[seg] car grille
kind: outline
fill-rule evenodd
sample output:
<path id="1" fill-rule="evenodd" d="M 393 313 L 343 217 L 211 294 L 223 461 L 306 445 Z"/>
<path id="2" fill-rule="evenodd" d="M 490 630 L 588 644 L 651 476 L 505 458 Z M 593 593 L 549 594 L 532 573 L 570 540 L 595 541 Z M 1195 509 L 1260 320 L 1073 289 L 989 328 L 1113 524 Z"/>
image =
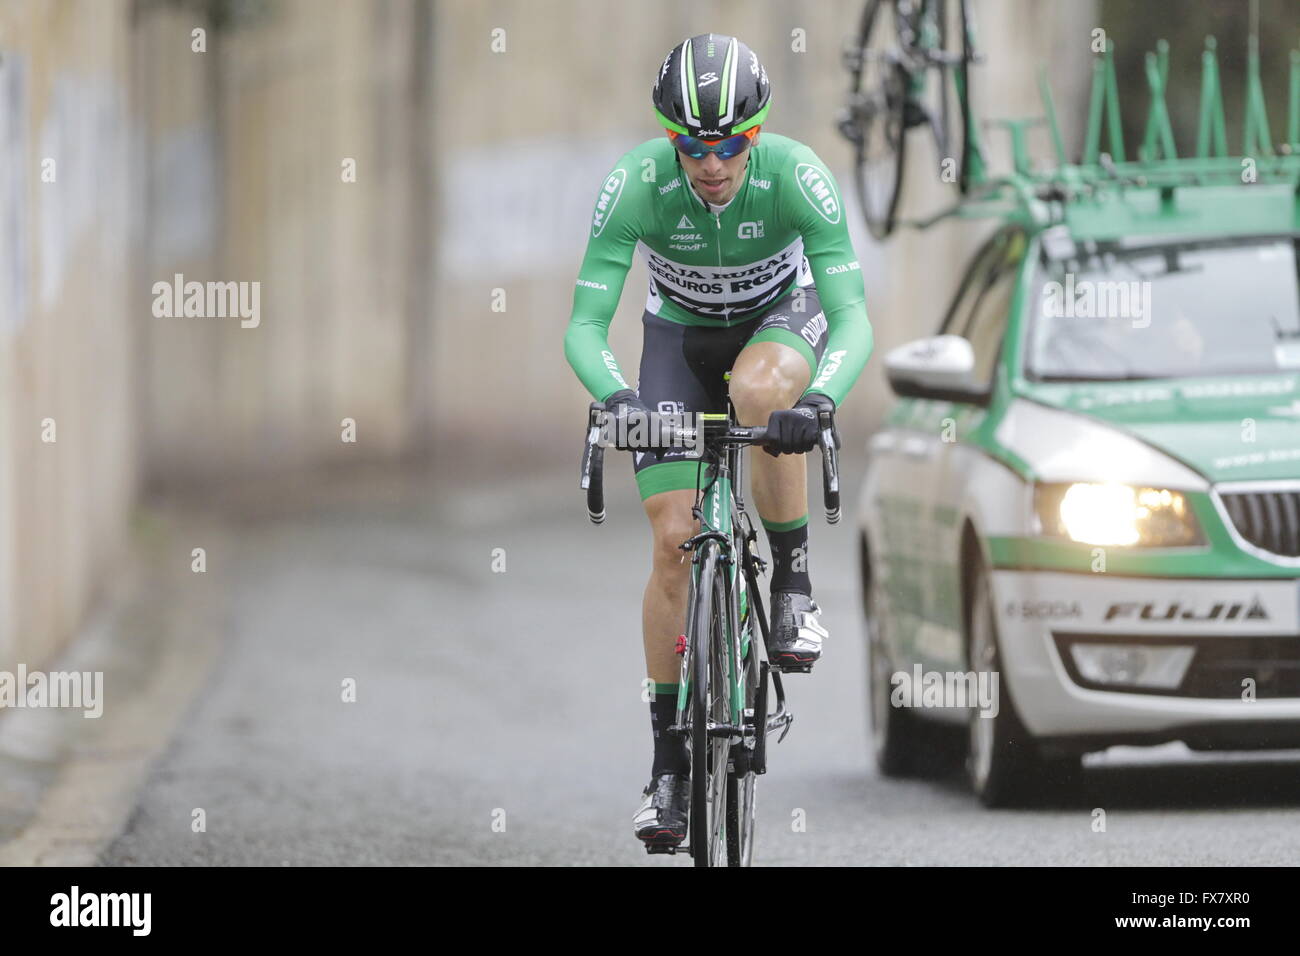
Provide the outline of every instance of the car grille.
<path id="1" fill-rule="evenodd" d="M 1300 489 L 1294 490 L 1236 492 L 1221 493 L 1221 497 L 1228 514 L 1241 537 L 1257 547 L 1274 554 L 1289 557 L 1300 557 Z"/>
<path id="2" fill-rule="evenodd" d="M 1090 689 L 1153 695 L 1219 699 L 1242 699 L 1245 677 L 1253 680 L 1256 699 L 1300 699 L 1300 636 L 1290 634 L 1224 637 L 1176 637 L 1172 636 L 1053 633 L 1058 652 L 1072 681 L 1078 686 Z M 1172 689 L 1095 684 L 1084 679 L 1077 670 L 1069 646 L 1071 642 L 1152 645 L 1165 643 L 1194 646 L 1195 654 L 1180 686 Z"/>
<path id="3" fill-rule="evenodd" d="M 1195 697 L 1240 698 L 1243 692 L 1243 678 L 1252 678 L 1255 682 L 1255 693 L 1259 699 L 1300 697 L 1300 641 L 1292 637 L 1248 637 L 1200 642 L 1196 655 L 1179 691 L 1183 695 Z"/>

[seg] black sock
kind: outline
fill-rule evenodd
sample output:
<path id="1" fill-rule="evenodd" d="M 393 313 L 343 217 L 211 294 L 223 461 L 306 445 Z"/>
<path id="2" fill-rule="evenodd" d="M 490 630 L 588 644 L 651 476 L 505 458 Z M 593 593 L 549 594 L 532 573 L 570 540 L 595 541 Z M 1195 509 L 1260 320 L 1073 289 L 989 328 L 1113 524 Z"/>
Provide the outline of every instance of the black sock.
<path id="1" fill-rule="evenodd" d="M 665 773 L 689 773 L 689 766 L 684 737 L 667 731 L 675 723 L 679 685 L 656 683 L 650 706 L 654 751 L 652 777 Z"/>
<path id="2" fill-rule="evenodd" d="M 790 522 L 762 522 L 766 530 L 773 559 L 771 589 L 773 593 L 781 591 L 795 591 L 811 596 L 811 583 L 808 571 L 808 516 Z"/>

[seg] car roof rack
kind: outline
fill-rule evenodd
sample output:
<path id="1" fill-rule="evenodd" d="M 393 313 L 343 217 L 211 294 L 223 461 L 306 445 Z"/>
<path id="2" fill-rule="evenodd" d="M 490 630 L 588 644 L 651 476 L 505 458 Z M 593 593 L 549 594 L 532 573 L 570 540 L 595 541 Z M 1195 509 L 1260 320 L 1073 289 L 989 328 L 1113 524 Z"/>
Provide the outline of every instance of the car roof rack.
<path id="1" fill-rule="evenodd" d="M 1293 208 L 1285 219 L 1300 228 L 1300 69 L 1300 50 L 1290 51 L 1286 138 L 1275 144 L 1271 135 L 1260 74 L 1257 1 L 1252 0 L 1246 75 L 1246 102 L 1240 155 L 1229 155 L 1215 37 L 1208 35 L 1202 57 L 1202 76 L 1198 131 L 1194 154 L 1185 157 L 1178 154 L 1166 101 L 1170 47 L 1163 38 L 1145 57 L 1145 73 L 1151 101 L 1137 157 L 1129 159 L 1124 141 L 1112 44 L 1108 37 L 1093 63 L 1087 125 L 1080 161 L 1068 162 L 1047 73 L 1040 69 L 1038 87 L 1044 115 L 992 122 L 1010 135 L 1013 171 L 991 178 L 984 163 L 977 125 L 972 119 L 968 132 L 972 156 L 970 186 L 961 199 L 930 216 L 906 222 L 921 230 L 949 218 L 998 218 L 1019 220 L 1037 227 L 1065 223 L 1072 205 L 1159 190 L 1157 211 L 1176 212 L 1189 187 L 1291 186 Z M 1034 170 L 1027 143 L 1028 129 L 1048 125 L 1056 163 L 1048 169 Z M 1277 210 L 1277 192 L 1272 189 L 1268 202 Z M 1107 149 L 1101 149 L 1104 132 Z"/>

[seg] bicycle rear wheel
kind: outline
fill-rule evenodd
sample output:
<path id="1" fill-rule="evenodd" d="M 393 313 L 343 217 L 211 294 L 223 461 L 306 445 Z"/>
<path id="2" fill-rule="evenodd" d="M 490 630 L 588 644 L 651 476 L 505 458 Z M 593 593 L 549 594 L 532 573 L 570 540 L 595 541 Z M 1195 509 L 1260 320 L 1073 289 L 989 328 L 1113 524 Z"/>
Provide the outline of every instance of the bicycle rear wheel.
<path id="1" fill-rule="evenodd" d="M 975 133 L 975 119 L 973 115 L 972 82 L 972 67 L 975 61 L 974 36 L 975 27 L 968 0 L 958 0 L 961 37 L 960 50 L 963 62 L 954 77 L 959 107 L 958 111 L 961 124 L 961 156 L 958 188 L 963 195 L 968 194 L 973 176 L 983 176 L 983 157 L 979 154 L 978 139 Z"/>
<path id="2" fill-rule="evenodd" d="M 889 0 L 871 0 L 864 10 L 855 46 L 850 51 L 853 61 L 849 116 L 841 129 L 855 146 L 854 174 L 859 203 L 870 232 L 876 239 L 884 239 L 894 231 L 904 168 L 906 139 L 905 111 L 907 96 L 907 75 L 894 50 L 898 34 L 894 4 Z"/>
<path id="3" fill-rule="evenodd" d="M 730 723 L 731 695 L 727 664 L 726 621 L 728 610 L 725 579 L 718 565 L 718 552 L 716 543 L 706 542 L 703 548 L 688 643 L 692 656 L 691 719 L 691 777 L 692 791 L 689 828 L 691 852 L 696 866 L 717 866 L 725 864 L 727 815 L 726 798 L 729 742 L 728 737 L 709 735 L 709 723 L 721 724 Z"/>

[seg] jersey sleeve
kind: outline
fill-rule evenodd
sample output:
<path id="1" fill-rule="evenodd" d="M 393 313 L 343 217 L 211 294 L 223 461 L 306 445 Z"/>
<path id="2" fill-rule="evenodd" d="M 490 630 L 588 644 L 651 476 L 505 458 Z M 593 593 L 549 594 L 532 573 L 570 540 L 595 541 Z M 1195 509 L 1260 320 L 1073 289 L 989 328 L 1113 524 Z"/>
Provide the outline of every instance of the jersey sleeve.
<path id="1" fill-rule="evenodd" d="M 623 157 L 603 182 L 593 211 L 587 248 L 576 283 L 571 314 L 564 339 L 565 357 L 583 384 L 596 400 L 603 401 L 617 390 L 630 388 L 609 346 L 608 329 L 616 309 L 641 231 L 640 222 L 642 184 L 634 154 L 630 153 Z"/>
<path id="2" fill-rule="evenodd" d="M 814 151 L 801 145 L 792 150 L 782 175 L 783 204 L 792 224 L 801 235 L 829 329 L 826 349 L 805 393 L 814 392 L 829 396 L 839 406 L 850 390 L 871 355 L 874 336 L 867 315 L 861 270 L 848 233 L 846 213 L 836 183 Z"/>

